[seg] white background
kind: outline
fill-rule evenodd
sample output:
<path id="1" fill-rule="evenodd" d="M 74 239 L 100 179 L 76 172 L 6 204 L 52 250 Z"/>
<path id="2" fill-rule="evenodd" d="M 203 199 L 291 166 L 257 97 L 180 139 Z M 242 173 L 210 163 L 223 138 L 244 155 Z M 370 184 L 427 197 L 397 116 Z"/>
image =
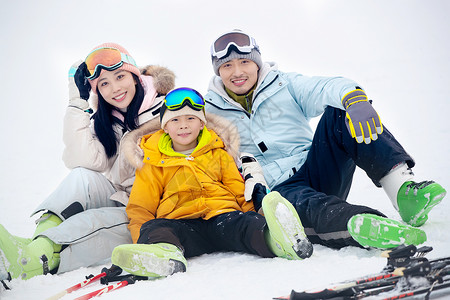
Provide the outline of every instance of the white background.
<path id="1" fill-rule="evenodd" d="M 28 217 L 31 212 L 58 184 L 68 172 L 61 160 L 62 148 L 62 119 L 68 102 L 67 71 L 74 61 L 81 59 L 96 45 L 106 42 L 115 42 L 124 46 L 140 65 L 157 64 L 171 68 L 177 76 L 175 86 L 189 86 L 206 94 L 208 82 L 213 74 L 209 52 L 210 43 L 220 34 L 231 29 L 239 28 L 253 35 L 260 45 L 263 61 L 276 61 L 282 71 L 293 71 L 307 75 L 344 76 L 355 80 L 366 90 L 383 122 L 416 160 L 416 179 L 434 179 L 448 189 L 450 184 L 448 155 L 450 151 L 449 133 L 450 39 L 450 2 L 443 0 L 371 0 L 367 1 L 355 0 L 204 1 L 66 0 L 62 1 L 0 0 L 0 87 L 1 93 L 0 126 L 1 130 L 0 167 L 0 222 L 14 234 L 28 237 L 34 232 L 34 219 Z M 369 251 L 348 247 L 338 251 L 316 245 L 313 257 L 307 260 L 293 262 L 280 259 L 264 259 L 248 255 L 218 253 L 189 260 L 187 273 L 154 282 L 142 282 L 102 297 L 106 299 L 127 299 L 133 297 L 163 299 L 265 299 L 289 293 L 291 289 L 302 290 L 380 270 L 386 263 L 377 250 Z M 0 291 L 0 299 L 45 298 L 84 279 L 84 275 L 100 272 L 100 266 L 55 276 L 43 276 L 24 282 L 12 281 L 13 291 Z M 428 234 L 428 245 L 435 247 L 430 257 L 449 255 L 450 243 L 448 198 L 430 213 L 430 220 L 422 227 Z M 357 171 L 348 202 L 375 207 L 394 219 L 400 219 L 382 190 L 375 188 L 363 172 Z"/>

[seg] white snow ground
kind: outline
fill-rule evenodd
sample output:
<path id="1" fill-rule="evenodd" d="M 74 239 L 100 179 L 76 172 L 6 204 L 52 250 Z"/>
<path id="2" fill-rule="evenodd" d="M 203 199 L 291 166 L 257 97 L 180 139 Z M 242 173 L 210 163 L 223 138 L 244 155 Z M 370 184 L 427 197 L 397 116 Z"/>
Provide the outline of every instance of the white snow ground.
<path id="1" fill-rule="evenodd" d="M 129 1 L 41 1 L 1 1 L 0 17 L 1 97 L 0 123 L 2 142 L 0 149 L 0 222 L 14 234 L 29 237 L 34 229 L 34 219 L 29 217 L 32 209 L 50 193 L 68 172 L 61 161 L 63 145 L 61 127 L 67 100 L 67 71 L 74 61 L 82 58 L 95 45 L 108 41 L 115 41 L 125 46 L 140 65 L 159 64 L 169 67 L 177 73 L 177 86 L 189 86 L 205 92 L 212 72 L 208 50 L 211 42 L 219 34 L 229 29 L 240 28 L 252 33 L 260 44 L 263 60 L 276 61 L 282 71 L 296 71 L 306 75 L 343 76 L 355 79 L 365 88 L 385 124 L 416 160 L 415 172 L 418 179 L 434 179 L 450 190 L 450 161 L 447 156 L 450 151 L 448 115 L 450 108 L 448 89 L 450 82 L 450 37 L 448 33 L 450 5 L 447 1 L 392 0 L 344 1 L 307 0 L 251 1 Z M 337 251 L 316 245 L 313 256 L 305 261 L 289 261 L 281 259 L 266 259 L 238 253 L 218 253 L 189 259 L 187 272 L 152 282 L 141 282 L 106 295 L 101 299 L 265 299 L 319 286 L 380 271 L 386 263 L 377 249 L 370 251 L 349 247 Z M 103 266 L 80 269 L 56 276 L 42 276 L 26 281 L 12 281 L 12 291 L 0 290 L 0 299 L 44 299 L 63 289 L 83 280 L 85 275 L 98 273 Z M 423 227 L 429 237 L 426 244 L 434 247 L 430 258 L 450 255 L 450 206 L 447 198 L 430 213 L 430 219 Z M 378 208 L 392 218 L 400 219 L 381 189 L 375 188 L 362 171 L 357 171 L 348 201 Z M 76 293 L 63 299 L 73 299 L 83 293 Z"/>

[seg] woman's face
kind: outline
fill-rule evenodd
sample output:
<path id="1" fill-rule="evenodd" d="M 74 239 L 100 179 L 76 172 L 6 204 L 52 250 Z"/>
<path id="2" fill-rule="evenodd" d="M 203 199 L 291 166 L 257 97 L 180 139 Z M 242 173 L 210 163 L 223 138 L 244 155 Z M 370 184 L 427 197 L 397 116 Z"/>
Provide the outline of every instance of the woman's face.
<path id="1" fill-rule="evenodd" d="M 125 70 L 117 69 L 119 70 L 109 71 L 103 70 L 101 74 L 97 83 L 98 90 L 101 94 L 105 101 L 117 108 L 121 110 L 125 111 L 134 98 L 136 91 L 136 83 L 131 73 Z"/>

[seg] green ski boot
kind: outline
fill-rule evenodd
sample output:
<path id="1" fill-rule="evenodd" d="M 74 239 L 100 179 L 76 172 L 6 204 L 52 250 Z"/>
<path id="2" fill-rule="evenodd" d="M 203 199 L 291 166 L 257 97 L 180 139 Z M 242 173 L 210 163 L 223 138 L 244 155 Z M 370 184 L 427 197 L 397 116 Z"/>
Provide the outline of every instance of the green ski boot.
<path id="1" fill-rule="evenodd" d="M 39 219 L 39 223 L 36 229 L 33 239 L 17 237 L 12 235 L 0 224 L 0 253 L 1 265 L 5 266 L 6 270 L 12 278 L 28 279 L 38 275 L 44 275 L 48 273 L 59 266 L 61 245 L 56 244 L 45 236 L 39 236 L 39 234 L 47 229 L 57 226 L 63 221 L 55 215 L 46 213 Z"/>
<path id="2" fill-rule="evenodd" d="M 371 214 L 359 214 L 352 217 L 347 224 L 348 230 L 351 236 L 363 247 L 371 247 L 383 249 L 393 248 L 403 244 L 410 245 L 410 244 L 417 245 L 424 243 L 427 239 L 425 232 L 422 230 L 402 223 L 398 221 Z"/>
<path id="3" fill-rule="evenodd" d="M 397 195 L 397 202 L 399 210 L 399 213 L 403 221 L 410 225 L 418 227 L 424 224 L 428 218 L 428 214 L 433 207 L 440 203 L 446 194 L 446 190 L 439 184 L 432 181 L 424 181 L 417 183 L 413 181 L 406 181 L 400 188 Z"/>
<path id="4" fill-rule="evenodd" d="M 42 275 L 47 273 L 51 270 L 59 265 L 59 258 L 56 262 L 53 258 L 54 250 L 51 240 L 45 238 L 39 238 L 33 241 L 28 244 L 24 243 L 24 239 L 20 238 L 18 239 L 12 235 L 0 224 L 0 258 L 2 261 L 2 265 L 6 266 L 6 270 L 10 275 L 12 279 L 17 278 L 28 279 L 38 275 Z"/>
<path id="5" fill-rule="evenodd" d="M 313 247 L 311 243 L 307 238 L 297 212 L 290 202 L 289 202 L 277 192 L 273 191 L 268 194 L 263 198 L 262 207 L 267 224 L 268 229 L 265 233 L 265 239 L 270 249 L 276 256 L 293 260 L 297 260 L 307 258 L 311 256 L 313 252 Z"/>
<path id="6" fill-rule="evenodd" d="M 117 246 L 113 251 L 111 259 L 112 263 L 120 267 L 127 272 L 135 275 L 155 278 L 168 276 L 178 272 L 185 272 L 187 263 L 182 251 L 174 245 L 166 243 L 157 243 L 155 244 L 126 244 Z"/>

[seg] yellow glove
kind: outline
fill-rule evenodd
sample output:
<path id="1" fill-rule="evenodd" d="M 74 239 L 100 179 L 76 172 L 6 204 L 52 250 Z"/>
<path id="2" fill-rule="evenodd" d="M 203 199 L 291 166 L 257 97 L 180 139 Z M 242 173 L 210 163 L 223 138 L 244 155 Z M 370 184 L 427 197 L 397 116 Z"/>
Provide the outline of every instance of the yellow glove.
<path id="1" fill-rule="evenodd" d="M 370 103 L 367 98 L 367 96 L 362 89 L 357 89 L 343 96 L 342 103 L 346 111 L 346 125 L 352 137 L 355 138 L 358 143 L 362 143 L 363 141 L 368 145 L 373 139 L 373 141 L 377 140 L 379 134 L 383 133 L 383 127 L 379 116 Z"/>

